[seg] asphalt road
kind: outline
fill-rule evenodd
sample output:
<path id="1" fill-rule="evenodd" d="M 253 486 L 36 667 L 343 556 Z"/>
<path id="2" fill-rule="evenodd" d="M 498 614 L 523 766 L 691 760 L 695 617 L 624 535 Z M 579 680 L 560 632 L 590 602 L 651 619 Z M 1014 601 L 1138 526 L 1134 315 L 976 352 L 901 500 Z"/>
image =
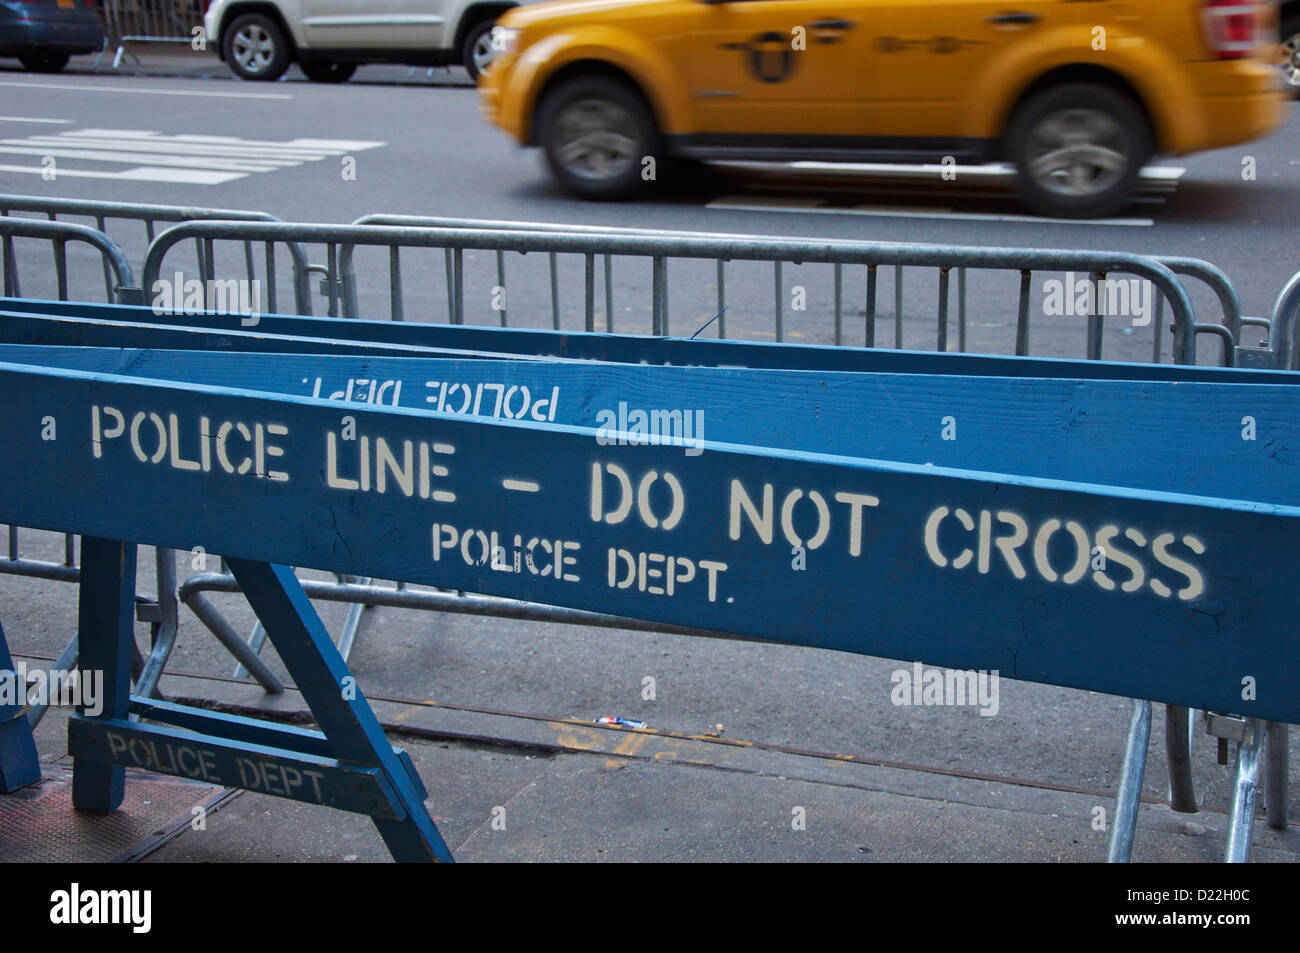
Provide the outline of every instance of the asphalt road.
<path id="1" fill-rule="evenodd" d="M 426 75 L 397 68 L 368 67 L 342 87 L 312 84 L 293 73 L 277 84 L 252 84 L 226 79 L 218 68 L 202 79 L 69 74 L 53 78 L 0 69 L 0 189 L 6 192 L 262 210 L 289 221 L 344 222 L 375 212 L 879 241 L 1115 250 L 1203 258 L 1221 267 L 1235 283 L 1247 314 L 1267 314 L 1280 287 L 1300 266 L 1294 242 L 1300 201 L 1300 128 L 1295 120 L 1266 140 L 1195 156 L 1158 159 L 1159 167 L 1185 170 L 1171 195 L 1154 197 L 1115 223 L 1066 223 L 1025 216 L 1000 186 L 989 189 L 961 170 L 953 183 L 933 175 L 918 183 L 865 178 L 860 172 L 789 167 L 712 167 L 663 185 L 653 197 L 617 205 L 569 199 L 552 182 L 537 151 L 520 149 L 478 117 L 475 93 L 459 70 Z M 1013 275 L 972 275 L 969 296 L 970 349 L 1007 352 L 1012 345 L 1016 286 Z M 787 335 L 794 340 L 831 341 L 829 268 L 784 274 Z M 771 271 L 738 264 L 728 277 L 728 335 L 772 339 Z M 674 262 L 671 300 L 674 332 L 692 331 L 716 312 L 712 265 Z M 904 345 L 934 348 L 937 294 L 934 274 L 907 273 Z M 630 266 L 615 272 L 615 328 L 648 331 L 648 270 Z M 525 293 L 510 289 L 511 323 L 550 324 L 546 269 L 536 257 L 524 266 Z M 1083 322 L 1076 316 L 1036 316 L 1032 353 L 1082 357 Z M 1112 317 L 1106 356 L 1149 360 L 1151 332 Z M 469 261 L 468 320 L 495 321 L 487 303 L 494 280 L 488 260 Z M 407 273 L 414 316 L 441 308 L 439 266 Z M 564 324 L 581 327 L 579 262 L 561 263 Z M 861 341 L 865 275 L 846 275 L 845 300 L 856 304 L 845 332 L 848 343 Z M 893 277 L 885 274 L 880 289 L 880 342 L 892 343 Z M 382 257 L 361 278 L 386 294 Z M 1214 318 L 1213 298 L 1194 289 L 1198 316 Z M 795 285 L 807 287 L 807 313 L 792 312 Z M 1247 156 L 1256 178 L 1242 179 Z"/>
<path id="2" fill-rule="evenodd" d="M 1300 212 L 1300 130 L 1293 105 L 1290 124 L 1266 141 L 1160 164 L 1187 170 L 1168 200 L 1137 209 L 1124 224 L 1059 223 L 1026 218 L 1004 200 L 967 197 L 937 181 L 923 189 L 804 169 L 714 170 L 655 198 L 615 205 L 578 202 L 557 191 L 536 152 L 520 150 L 478 117 L 474 91 L 455 73 L 404 83 L 405 70 L 364 70 L 342 87 L 310 84 L 295 75 L 274 85 L 229 80 L 76 75 L 41 77 L 0 68 L 0 192 L 262 210 L 287 220 L 341 223 L 376 212 L 848 239 L 1114 250 L 1205 258 L 1223 268 L 1236 284 L 1248 314 L 1267 313 L 1278 290 L 1300 266 L 1295 219 Z M 394 695 L 566 716 L 622 715 L 674 730 L 698 732 L 725 723 L 725 736 L 1091 787 L 1114 786 L 1128 707 L 1122 699 L 1019 683 L 1006 683 L 1000 718 L 935 710 L 897 710 L 888 703 L 892 662 L 797 649 L 555 627 L 373 610 L 353 658 L 360 676 Z M 74 617 L 68 604 L 53 616 L 33 585 L 9 580 L 5 624 L 15 651 L 39 652 L 59 641 Z M 729 334 L 770 339 L 771 284 L 767 273 L 736 271 Z M 1015 284 L 1003 299 L 971 291 L 971 346 L 1006 352 Z M 685 266 L 673 274 L 675 333 L 709 315 L 711 264 L 698 278 Z M 229 675 L 231 662 L 190 618 L 176 660 L 183 669 Z M 644 330 L 646 275 L 631 267 L 618 271 L 619 329 Z M 511 292 L 512 322 L 548 324 L 543 262 L 534 258 L 526 293 Z M 1035 353 L 1082 354 L 1082 323 L 1078 318 L 1042 319 Z M 916 279 L 905 342 L 931 348 L 933 279 Z M 809 313 L 786 319 L 791 339 L 829 340 L 825 287 L 810 286 Z M 1229 779 L 1199 741 L 1198 775 L 1207 804 L 1225 803 Z M 1134 359 L 1150 353 L 1150 329 L 1127 335 L 1117 319 L 1107 353 Z M 441 259 L 406 270 L 415 303 L 438 303 L 437 287 L 417 288 L 423 275 L 439 279 Z M 565 326 L 580 327 L 579 296 L 565 273 Z M 1163 759 L 1154 754 L 1145 793 L 1162 796 Z M 669 687 L 651 704 L 638 691 L 647 673 Z M 119 225 L 115 237 L 138 250 L 144 239 Z M 24 265 L 48 263 L 48 251 L 28 251 Z M 1254 157 L 1257 179 L 1242 181 L 1245 156 Z M 252 624 L 247 612 L 229 604 L 241 628 Z M 386 275 L 365 275 L 369 287 L 386 285 Z M 893 295 L 886 283 L 880 295 L 885 313 Z M 341 614 L 330 606 L 326 619 L 337 627 Z M 98 281 L 98 263 L 89 261 L 89 281 Z"/>

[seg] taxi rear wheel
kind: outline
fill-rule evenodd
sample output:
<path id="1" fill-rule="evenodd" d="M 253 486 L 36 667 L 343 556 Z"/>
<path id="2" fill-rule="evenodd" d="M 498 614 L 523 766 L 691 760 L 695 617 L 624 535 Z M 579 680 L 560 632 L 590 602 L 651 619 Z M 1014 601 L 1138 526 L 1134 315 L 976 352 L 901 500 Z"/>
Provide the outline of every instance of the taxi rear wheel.
<path id="1" fill-rule="evenodd" d="M 1282 52 L 1282 67 L 1284 80 L 1288 88 L 1296 95 L 1300 95 L 1300 17 L 1290 17 L 1281 26 Z"/>
<path id="2" fill-rule="evenodd" d="M 1135 196 L 1139 173 L 1154 151 L 1153 138 L 1145 113 L 1132 98 L 1111 87 L 1094 84 L 1071 84 L 1046 89 L 1030 97 L 1013 114 L 1007 136 L 1008 158 L 1016 165 L 1018 190 L 1025 205 L 1041 214 L 1064 217 L 1105 217 L 1125 209 Z"/>
<path id="3" fill-rule="evenodd" d="M 626 198 L 645 190 L 651 178 L 642 171 L 653 166 L 644 159 L 655 156 L 659 137 L 651 112 L 638 92 L 620 81 L 606 77 L 588 76 L 567 80 L 547 94 L 538 112 L 539 138 L 553 174 L 567 190 L 582 197 L 603 200 Z"/>

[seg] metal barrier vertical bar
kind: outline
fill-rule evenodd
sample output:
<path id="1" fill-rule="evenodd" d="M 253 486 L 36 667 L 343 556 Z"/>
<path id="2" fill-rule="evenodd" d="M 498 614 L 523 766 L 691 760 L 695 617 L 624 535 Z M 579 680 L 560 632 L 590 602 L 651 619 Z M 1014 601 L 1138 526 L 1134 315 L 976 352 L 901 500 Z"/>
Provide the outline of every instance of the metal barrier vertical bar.
<path id="1" fill-rule="evenodd" d="M 662 305 L 663 285 L 661 276 L 664 265 L 664 257 L 655 254 L 652 258 L 652 271 L 651 280 L 652 284 L 651 335 L 662 335 Z"/>
<path id="2" fill-rule="evenodd" d="M 327 297 L 328 303 L 327 316 L 332 317 L 339 317 L 340 292 L 338 278 L 337 245 L 331 241 L 327 246 Z"/>
<path id="3" fill-rule="evenodd" d="M 895 306 L 894 310 L 895 328 L 895 335 L 894 346 L 897 350 L 902 348 L 902 315 L 903 293 L 903 266 L 895 265 Z"/>
<path id="4" fill-rule="evenodd" d="M 390 318 L 394 321 L 404 321 L 404 307 L 401 276 L 400 247 L 394 244 L 390 249 L 389 261 L 390 281 Z"/>
<path id="5" fill-rule="evenodd" d="M 115 293 L 112 270 L 107 259 L 101 256 L 101 264 L 105 281 L 106 301 L 111 302 L 115 301 Z M 96 228 L 101 232 L 107 233 L 106 227 L 105 216 L 99 215 L 95 217 L 96 224 Z"/>
<path id="6" fill-rule="evenodd" d="M 936 350 L 942 353 L 948 351 L 949 284 L 950 278 L 950 270 L 942 266 L 939 270 L 937 337 Z"/>
<path id="7" fill-rule="evenodd" d="M 1158 289 L 1154 292 L 1156 296 L 1156 307 L 1153 334 L 1153 342 L 1152 363 L 1159 363 L 1162 355 L 1161 343 L 1163 327 L 1163 315 L 1165 299 L 1163 293 Z"/>
<path id="8" fill-rule="evenodd" d="M 958 272 L 959 324 L 959 337 L 958 350 L 963 353 L 967 351 L 967 296 L 966 291 L 967 271 L 966 267 L 959 267 Z"/>
<path id="9" fill-rule="evenodd" d="M 444 256 L 448 323 L 454 324 L 454 297 L 455 293 L 452 260 L 452 251 L 450 247 L 444 247 Z"/>
<path id="10" fill-rule="evenodd" d="M 842 344 L 842 266 L 839 262 L 833 265 L 834 273 L 834 342 L 837 346 Z"/>
<path id="11" fill-rule="evenodd" d="M 670 301 L 669 278 L 669 259 L 665 257 L 660 271 L 661 295 L 660 324 L 660 334 L 666 336 L 670 333 Z"/>
<path id="12" fill-rule="evenodd" d="M 1170 778 L 1170 806 L 1175 811 L 1183 813 L 1196 813 L 1198 809 L 1192 782 L 1189 739 L 1190 733 L 1190 714 L 1186 706 L 1166 705 L 1165 729 L 1166 733 L 1166 746 Z"/>
<path id="13" fill-rule="evenodd" d="M 54 253 L 57 281 L 58 300 L 68 300 L 68 285 L 66 255 L 66 242 L 60 239 L 56 239 L 52 242 Z"/>
<path id="14" fill-rule="evenodd" d="M 718 338 L 726 338 L 725 321 L 726 302 L 725 283 L 725 261 L 719 257 L 716 261 L 717 281 L 717 310 L 719 327 L 718 332 Z"/>
<path id="15" fill-rule="evenodd" d="M 595 284 L 595 255 L 591 251 L 584 254 L 584 327 L 587 332 L 594 332 Z"/>
<path id="16" fill-rule="evenodd" d="M 9 297 L 21 297 L 20 286 L 12 237 L 6 234 L 0 242 L 3 252 L 4 281 L 3 286 L 5 295 Z"/>
<path id="17" fill-rule="evenodd" d="M 268 240 L 265 244 L 265 261 L 267 288 L 267 297 L 269 310 L 275 313 L 279 311 L 274 250 L 274 244 Z"/>
<path id="18" fill-rule="evenodd" d="M 464 252 L 462 247 L 456 247 L 453 251 L 453 274 L 455 289 L 453 323 L 459 325 L 464 324 L 464 285 L 463 264 Z"/>
<path id="19" fill-rule="evenodd" d="M 875 347 L 875 324 L 877 301 L 877 284 L 878 276 L 876 264 L 868 264 L 867 269 L 867 284 L 865 310 L 865 347 Z"/>
<path id="20" fill-rule="evenodd" d="M 548 254 L 549 260 L 549 266 L 553 330 L 559 330 L 561 326 L 559 307 L 557 254 L 553 252 Z"/>
<path id="21" fill-rule="evenodd" d="M 1015 356 L 1027 356 L 1029 347 L 1029 300 L 1031 288 L 1031 271 L 1023 269 L 1020 273 L 1021 279 L 1020 283 L 1018 312 L 1015 349 Z"/>
<path id="22" fill-rule="evenodd" d="M 783 315 L 782 294 L 783 290 L 782 265 L 781 261 L 774 261 L 774 308 L 775 330 L 775 339 L 778 343 L 783 341 Z"/>
<path id="23" fill-rule="evenodd" d="M 18 527 L 11 524 L 8 528 L 8 559 L 15 560 L 19 557 L 18 544 Z"/>
<path id="24" fill-rule="evenodd" d="M 200 238 L 195 238 L 195 250 L 197 267 L 199 271 L 199 279 L 206 283 L 209 276 L 204 253 L 204 239 Z M 209 246 L 212 242 L 208 240 Z"/>
<path id="25" fill-rule="evenodd" d="M 1248 857 L 1258 785 L 1259 758 L 1264 724 L 1257 719 L 1247 719 L 1243 736 L 1237 744 L 1237 762 L 1226 847 L 1224 860 L 1228 863 L 1245 863 Z"/>
<path id="26" fill-rule="evenodd" d="M 500 327 L 508 327 L 507 314 L 507 304 L 505 300 L 506 289 L 504 257 L 504 251 L 497 249 L 495 256 L 497 271 L 498 287 L 502 296 L 500 314 Z"/>
<path id="27" fill-rule="evenodd" d="M 75 541 L 76 537 L 70 533 L 64 533 L 64 565 L 68 567 L 75 566 Z"/>
<path id="28" fill-rule="evenodd" d="M 604 261 L 605 320 L 606 332 L 613 333 L 614 327 L 612 273 L 612 258 L 611 254 L 604 254 Z"/>
<path id="29" fill-rule="evenodd" d="M 1092 360 L 1100 360 L 1102 351 L 1102 337 L 1104 322 L 1103 288 L 1106 275 L 1104 272 L 1095 272 L 1092 277 L 1094 291 L 1092 305 L 1089 311 L 1087 322 L 1087 359 Z"/>
<path id="30" fill-rule="evenodd" d="M 255 272 L 254 259 L 251 241 L 243 241 L 246 272 L 246 277 L 250 282 L 255 279 Z"/>
<path id="31" fill-rule="evenodd" d="M 1151 702 L 1139 699 L 1131 699 L 1132 710 L 1120 782 L 1117 794 L 1111 838 L 1108 850 L 1108 863 L 1126 863 L 1130 861 L 1146 763 L 1151 724 Z"/>
<path id="32" fill-rule="evenodd" d="M 1266 726 L 1267 757 L 1265 795 L 1266 813 L 1268 826 L 1276 830 L 1286 830 L 1288 823 L 1288 786 L 1289 768 L 1288 725 L 1270 722 Z"/>

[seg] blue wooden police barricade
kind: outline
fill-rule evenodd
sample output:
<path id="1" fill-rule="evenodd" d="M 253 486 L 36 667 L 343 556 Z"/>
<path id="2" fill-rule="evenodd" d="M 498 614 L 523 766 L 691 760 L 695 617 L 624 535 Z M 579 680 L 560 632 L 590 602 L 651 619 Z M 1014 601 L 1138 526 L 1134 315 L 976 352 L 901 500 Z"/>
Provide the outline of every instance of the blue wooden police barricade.
<path id="1" fill-rule="evenodd" d="M 1050 376 L 1086 363 L 928 355 L 927 373 L 907 354 L 870 372 L 598 365 L 589 361 L 467 358 L 340 354 L 319 337 L 321 353 L 201 354 L 226 329 L 189 352 L 86 350 L 20 344 L 0 348 L 0 392 L 11 412 L 0 424 L 0 519 L 85 534 L 80 625 L 84 667 L 104 669 L 109 694 L 103 717 L 73 719 L 74 796 L 81 807 L 110 811 L 120 799 L 121 766 L 139 766 L 371 814 L 397 858 L 447 859 L 409 759 L 391 748 L 286 564 L 419 582 L 765 639 L 932 663 L 1293 723 L 1300 712 L 1300 666 L 1285 637 L 1298 596 L 1277 581 L 1295 516 L 1296 469 L 1286 453 L 1300 424 L 1293 374 L 1146 367 L 1129 380 Z M 135 543 L 222 551 L 324 731 L 306 732 L 127 696 Z M 643 444 L 624 407 L 682 411 L 682 440 Z M 322 401 L 321 381 L 387 382 L 391 404 Z M 77 321 L 47 317 L 4 322 L 7 339 L 67 340 Z M 196 342 L 176 329 L 135 327 L 137 341 Z M 805 548 L 811 572 L 792 572 L 791 547 Z M 1244 416 L 1253 416 L 1260 440 L 1241 440 Z M 457 416 L 472 393 L 482 419 Z M 58 440 L 40 439 L 47 417 L 58 422 Z M 684 433 L 686 415 L 698 413 L 704 432 Z M 1242 678 L 1258 681 L 1256 698 L 1242 700 Z M 950 417 L 958 439 L 941 438 Z M 160 725 L 127 721 L 132 711 Z"/>

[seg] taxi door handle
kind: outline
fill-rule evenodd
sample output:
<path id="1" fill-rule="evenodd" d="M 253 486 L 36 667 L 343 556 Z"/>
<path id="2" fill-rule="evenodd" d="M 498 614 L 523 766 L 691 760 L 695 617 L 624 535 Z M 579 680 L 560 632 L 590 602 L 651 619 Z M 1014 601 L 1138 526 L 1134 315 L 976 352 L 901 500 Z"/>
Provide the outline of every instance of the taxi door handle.
<path id="1" fill-rule="evenodd" d="M 1037 14 L 1020 12 L 1009 13 L 992 16 L 987 18 L 986 22 L 995 25 L 1030 25 L 1042 18 Z"/>
<path id="2" fill-rule="evenodd" d="M 809 27 L 815 29 L 844 31 L 849 29 L 854 25 L 851 21 L 840 19 L 824 19 L 807 24 Z"/>

